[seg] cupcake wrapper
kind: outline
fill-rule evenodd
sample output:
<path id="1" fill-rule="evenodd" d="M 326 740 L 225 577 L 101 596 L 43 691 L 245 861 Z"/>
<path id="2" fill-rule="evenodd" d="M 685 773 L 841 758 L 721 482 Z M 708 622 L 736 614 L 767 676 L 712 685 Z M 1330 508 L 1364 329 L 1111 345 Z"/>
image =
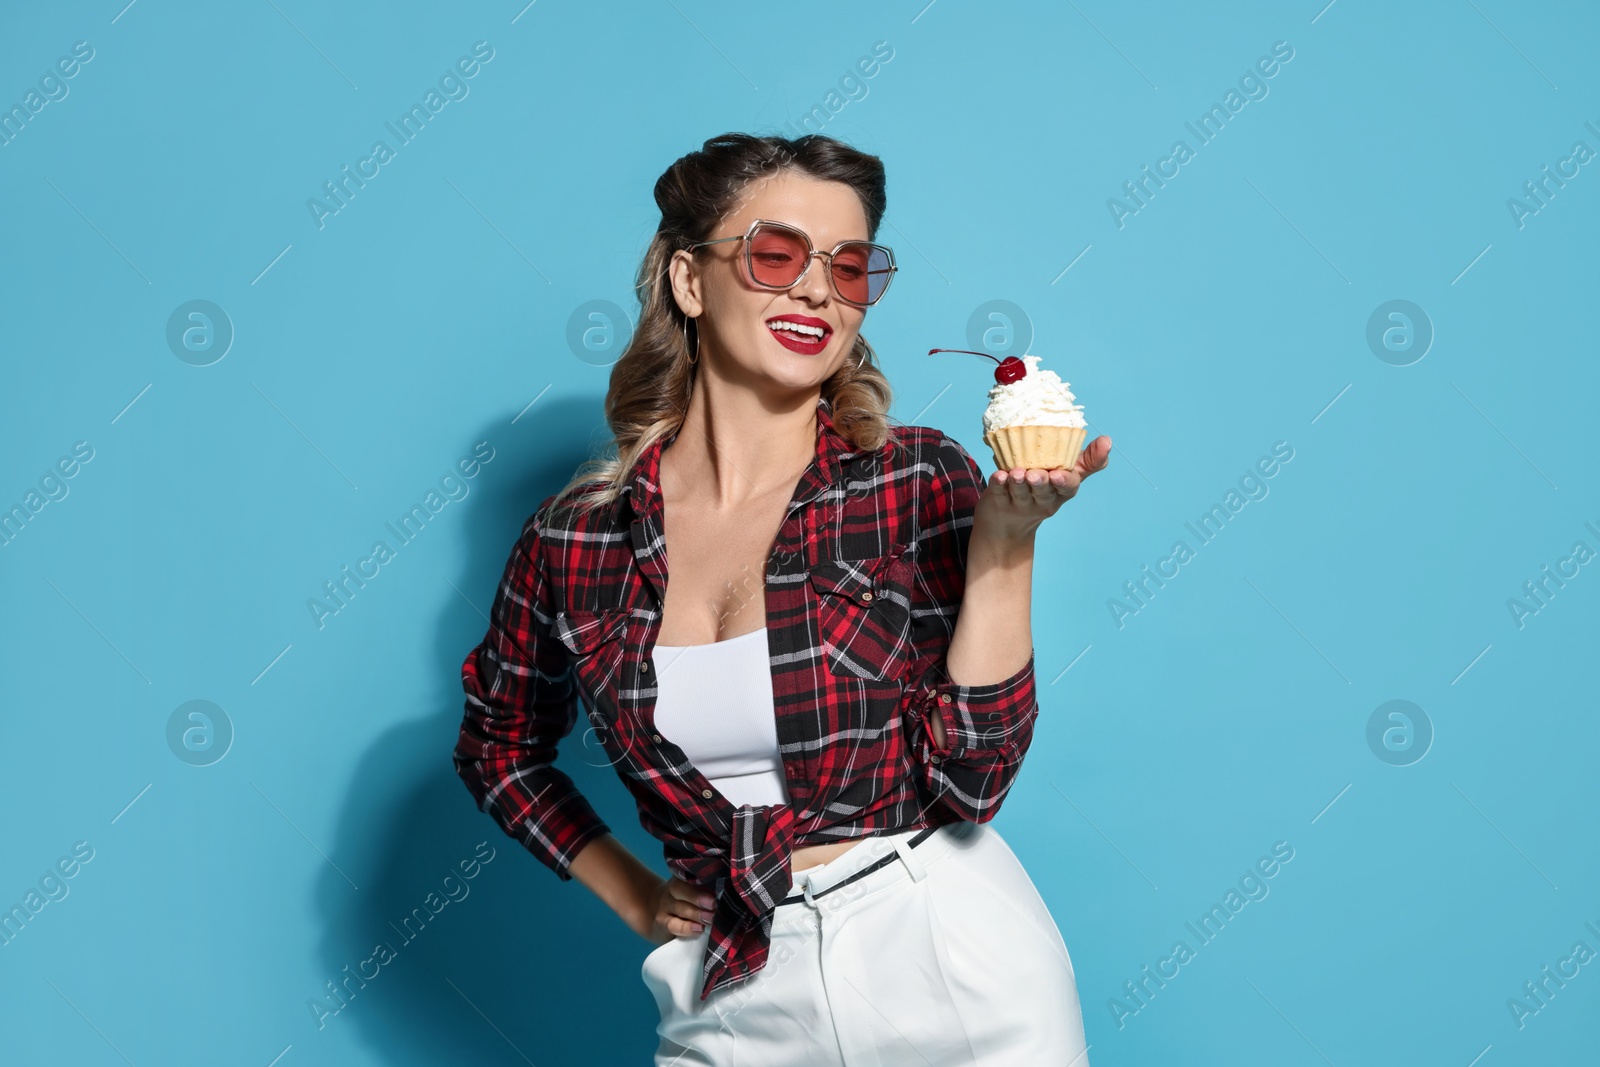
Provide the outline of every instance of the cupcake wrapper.
<path id="1" fill-rule="evenodd" d="M 993 451 L 997 468 L 1007 470 L 1016 468 L 1041 469 L 1075 469 L 1087 432 L 1087 428 L 1046 425 L 1021 425 L 997 428 L 984 434 L 984 439 Z"/>

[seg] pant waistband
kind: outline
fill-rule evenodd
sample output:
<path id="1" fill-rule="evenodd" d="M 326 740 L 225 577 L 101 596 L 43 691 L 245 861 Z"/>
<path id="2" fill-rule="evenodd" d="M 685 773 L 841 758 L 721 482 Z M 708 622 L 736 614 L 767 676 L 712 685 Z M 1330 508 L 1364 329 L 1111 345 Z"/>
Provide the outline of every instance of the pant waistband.
<path id="1" fill-rule="evenodd" d="M 912 849 L 926 840 L 943 827 L 933 826 L 868 837 L 829 863 L 797 872 L 790 892 L 777 906 L 813 901 L 869 875 L 901 859 L 901 849 Z"/>

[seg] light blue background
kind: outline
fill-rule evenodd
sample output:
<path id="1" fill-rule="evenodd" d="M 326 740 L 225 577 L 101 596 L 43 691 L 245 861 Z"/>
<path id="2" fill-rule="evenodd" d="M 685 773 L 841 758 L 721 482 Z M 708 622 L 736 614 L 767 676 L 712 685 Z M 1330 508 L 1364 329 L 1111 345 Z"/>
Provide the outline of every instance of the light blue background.
<path id="1" fill-rule="evenodd" d="M 578 883 L 561 883 L 476 810 L 448 760 L 462 711 L 459 675 L 521 522 L 604 437 L 605 354 L 570 349 L 568 319 L 589 300 L 632 303 L 633 272 L 657 221 L 650 186 L 671 161 L 722 131 L 784 132 L 882 40 L 894 54 L 821 128 L 885 159 L 900 279 L 864 327 L 896 388 L 895 417 L 947 429 L 990 467 L 979 424 L 989 364 L 929 347 L 971 347 L 973 314 L 992 299 L 1017 304 L 1035 351 L 1070 381 L 1114 458 L 1040 533 L 1034 628 L 1043 709 L 1030 757 L 996 824 L 1049 902 L 1076 966 L 1093 1064 L 1504 1065 L 1592 1062 L 1600 1036 L 1600 962 L 1590 962 L 1519 1029 L 1506 1002 L 1600 927 L 1595 643 L 1600 567 L 1592 562 L 1519 628 L 1506 603 L 1581 540 L 1600 552 L 1594 327 L 1600 164 L 1590 163 L 1520 228 L 1506 202 L 1580 140 L 1600 151 L 1599 16 L 1585 3 L 1177 4 L 721 3 L 213 4 L 7 5 L 0 17 L 0 105 L 16 104 L 79 39 L 95 55 L 0 153 L 0 504 L 9 509 L 79 440 L 95 455 L 0 553 L 5 719 L 0 904 L 17 903 L 78 840 L 95 855 L 0 953 L 0 1061 L 85 1064 L 645 1063 L 655 1009 L 637 974 L 646 946 Z M 481 39 L 494 59 L 321 230 L 305 205 Z M 340 613 L 319 629 L 306 604 L 482 440 L 495 457 Z M 495 851 L 469 887 L 320 1030 L 307 1003 L 373 950 L 483 840 Z M 666 873 L 599 747 L 574 735 L 561 760 L 628 846 Z M 197 368 L 167 347 L 168 317 L 197 298 L 223 307 L 237 334 L 225 359 Z M 167 747 L 168 718 L 196 698 L 220 705 L 236 731 L 225 759 L 194 768 Z M 1393 698 L 1419 704 L 1436 735 L 1421 761 L 1394 767 L 1367 746 L 1368 717 Z M 1368 317 L 1395 298 L 1420 305 L 1436 333 L 1424 359 L 1395 367 L 1367 346 Z M 1295 854 L 1209 946 L 1186 930 L 1279 840 Z M 1203 548 L 1185 530 L 1281 440 L 1294 458 Z M 1280 40 L 1295 53 L 1209 145 L 1185 130 Z M 1106 202 L 1182 137 L 1196 156 L 1119 229 Z M 1182 538 L 1196 556 L 1120 628 L 1106 603 Z M 1109 1002 L 1183 938 L 1196 957 L 1119 1027 Z"/>

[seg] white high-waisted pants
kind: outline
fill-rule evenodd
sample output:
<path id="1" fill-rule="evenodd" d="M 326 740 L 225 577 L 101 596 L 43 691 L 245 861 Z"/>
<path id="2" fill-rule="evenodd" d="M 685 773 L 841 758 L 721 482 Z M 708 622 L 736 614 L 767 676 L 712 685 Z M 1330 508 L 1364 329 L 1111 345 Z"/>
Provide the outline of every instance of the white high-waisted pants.
<path id="1" fill-rule="evenodd" d="M 795 873 L 794 888 L 775 912 L 768 961 L 759 972 L 699 1000 L 708 930 L 655 947 L 640 970 L 660 1009 L 656 1067 L 864 1067 L 970 1065 L 993 1067 L 1089 1067 L 1081 1014 L 1071 959 L 1051 915 L 1017 858 L 992 825 L 958 821 L 940 828 L 913 849 L 906 846 L 919 830 L 870 837 L 830 862 Z M 827 894 L 818 895 L 881 858 L 898 853 L 897 860 Z"/>

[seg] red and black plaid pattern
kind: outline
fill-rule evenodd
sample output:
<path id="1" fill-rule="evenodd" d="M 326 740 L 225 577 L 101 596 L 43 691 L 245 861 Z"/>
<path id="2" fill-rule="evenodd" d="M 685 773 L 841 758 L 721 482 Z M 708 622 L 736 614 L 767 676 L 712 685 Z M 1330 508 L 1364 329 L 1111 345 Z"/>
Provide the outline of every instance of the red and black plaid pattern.
<path id="1" fill-rule="evenodd" d="M 456 769 L 483 811 L 565 881 L 572 858 L 609 828 L 555 763 L 557 743 L 575 728 L 579 704 L 638 808 L 643 827 L 662 842 L 671 873 L 717 894 L 700 996 L 759 971 L 766 962 L 773 910 L 790 889 L 789 853 L 799 847 L 958 821 L 986 822 L 998 812 L 1030 744 L 1038 709 L 1032 656 L 1016 674 L 996 684 L 952 684 L 944 668 L 965 584 L 966 549 L 984 476 L 964 447 L 935 428 L 896 425 L 889 441 L 875 452 L 860 451 L 834 429 L 828 402 L 819 400 L 817 454 L 795 489 L 763 575 L 753 575 L 748 587 L 764 595 L 777 731 L 790 804 L 734 807 L 653 723 L 657 686 L 652 660 L 667 579 L 659 464 L 668 437 L 641 454 L 618 501 L 585 514 L 547 498 L 524 526 L 496 592 L 487 635 L 462 663 L 465 715 L 453 756 Z M 929 714 L 941 717 L 947 746 L 934 747 Z"/>

